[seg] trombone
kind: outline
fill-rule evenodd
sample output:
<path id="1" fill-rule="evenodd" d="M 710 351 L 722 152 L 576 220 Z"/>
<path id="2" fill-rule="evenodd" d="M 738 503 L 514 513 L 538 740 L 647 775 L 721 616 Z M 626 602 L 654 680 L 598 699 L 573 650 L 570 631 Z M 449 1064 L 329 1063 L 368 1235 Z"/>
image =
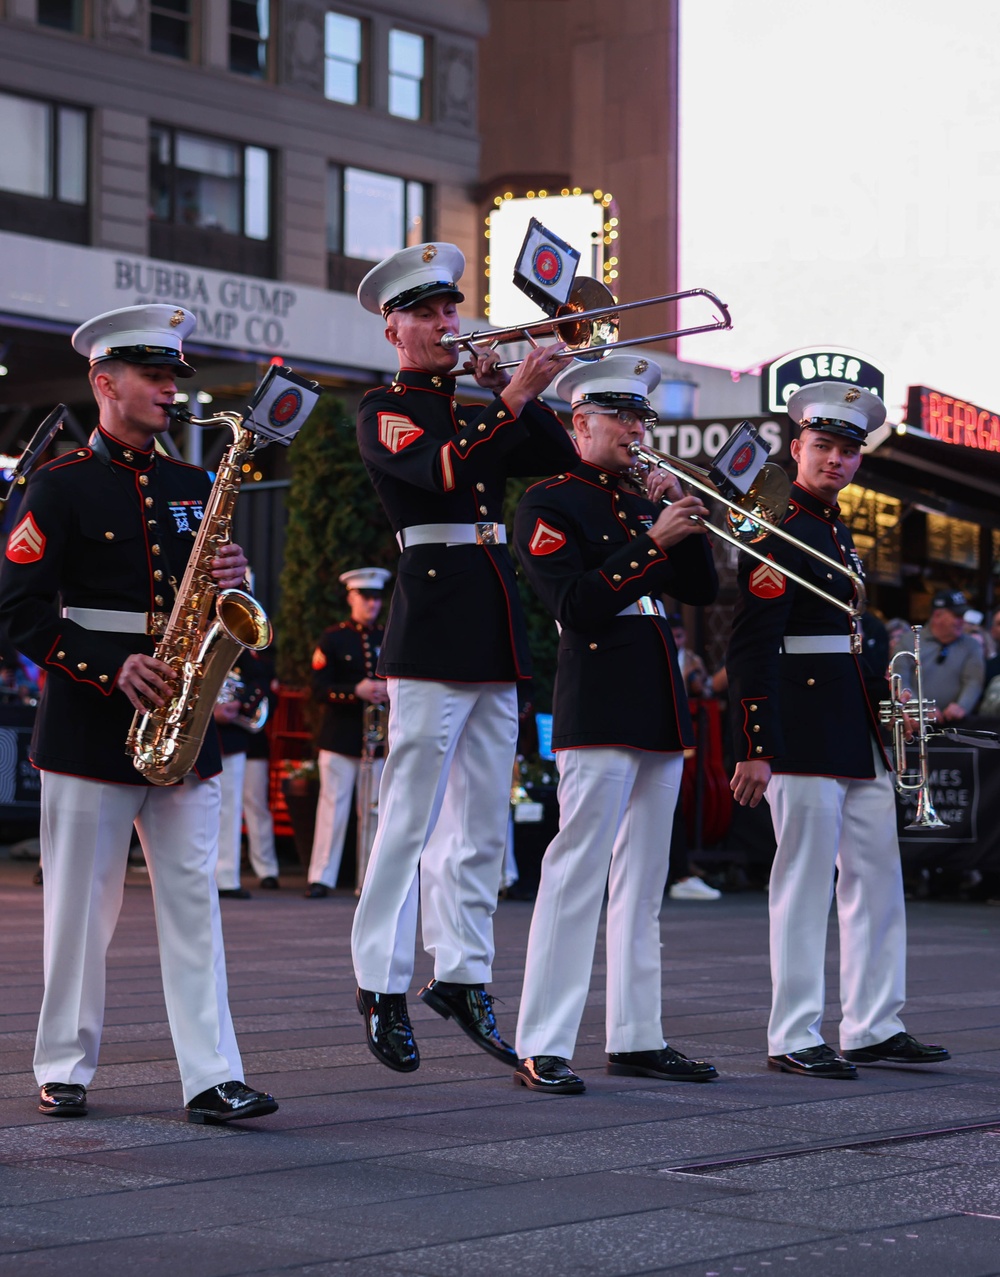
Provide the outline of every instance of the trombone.
<path id="1" fill-rule="evenodd" d="M 553 316 L 510 327 L 477 331 L 467 334 L 447 334 L 441 338 L 441 345 L 447 349 L 459 348 L 474 354 L 511 342 L 526 341 L 533 347 L 537 346 L 536 336 L 555 336 L 566 343 L 567 349 L 559 354 L 560 358 L 598 359 L 611 352 L 635 345 L 644 344 L 705 332 L 732 329 L 732 322 L 728 308 L 716 295 L 705 289 L 697 288 L 625 303 L 616 302 L 610 290 L 593 277 L 578 277 L 568 302 L 561 305 Z M 719 311 L 718 318 L 711 322 L 618 341 L 619 315 L 627 311 L 691 297 L 705 297 Z M 516 360 L 498 364 L 501 369 L 516 367 L 521 362 Z"/>
<path id="2" fill-rule="evenodd" d="M 631 479 L 642 487 L 643 475 L 653 468 L 665 469 L 703 494 L 727 506 L 730 531 L 697 516 L 692 519 L 711 533 L 763 563 L 771 564 L 777 572 L 846 613 L 852 621 L 852 652 L 861 652 L 860 619 L 867 597 L 864 581 L 857 572 L 808 545 L 778 526 L 787 508 L 790 483 L 784 472 L 774 463 L 764 463 L 748 491 L 738 502 L 726 497 L 710 481 L 708 471 L 633 441 L 627 448 L 636 463 Z M 814 558 L 828 569 L 828 579 L 834 571 L 847 578 L 854 588 L 854 598 L 849 602 L 840 599 L 800 575 L 753 549 L 752 545 L 769 536 L 776 536 Z"/>

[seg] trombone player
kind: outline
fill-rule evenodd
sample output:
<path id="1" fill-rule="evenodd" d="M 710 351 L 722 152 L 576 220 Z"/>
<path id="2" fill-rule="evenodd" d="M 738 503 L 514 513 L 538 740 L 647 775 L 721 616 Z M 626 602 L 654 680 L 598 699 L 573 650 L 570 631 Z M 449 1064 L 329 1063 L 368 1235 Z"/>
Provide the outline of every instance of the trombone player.
<path id="1" fill-rule="evenodd" d="M 884 671 L 869 670 L 854 652 L 845 613 L 780 573 L 781 565 L 815 580 L 829 595 L 849 602 L 853 586 L 843 574 L 825 571 L 817 561 L 776 539 L 773 565 L 743 557 L 738 571 L 739 597 L 727 659 L 736 763 L 731 789 L 740 805 L 756 806 L 767 792 L 777 843 L 769 890 L 772 1003 L 768 1029 L 768 1067 L 809 1077 L 853 1079 L 860 1063 L 928 1064 L 950 1058 L 944 1047 L 923 1044 L 906 1032 L 900 1014 L 905 998 L 905 912 L 893 786 L 879 732 L 878 699 L 886 693 Z M 839 518 L 838 495 L 856 476 L 866 436 L 884 422 L 885 406 L 875 394 L 831 380 L 805 386 L 790 397 L 787 411 L 801 431 L 790 447 L 799 470 L 782 526 L 804 543 L 861 575 L 862 567 L 848 530 Z M 827 1045 L 822 1034 L 826 936 L 835 872 L 841 955 L 840 1054 Z"/>

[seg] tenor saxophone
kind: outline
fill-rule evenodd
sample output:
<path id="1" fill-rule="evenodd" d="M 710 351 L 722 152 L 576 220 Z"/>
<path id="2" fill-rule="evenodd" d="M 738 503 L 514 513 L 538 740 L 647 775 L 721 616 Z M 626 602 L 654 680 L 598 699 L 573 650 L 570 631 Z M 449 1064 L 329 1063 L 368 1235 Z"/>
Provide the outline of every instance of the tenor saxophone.
<path id="1" fill-rule="evenodd" d="M 169 785 L 181 780 L 194 766 L 212 718 L 218 695 L 235 660 L 243 648 L 264 649 L 272 640 L 272 626 L 264 609 L 247 591 L 237 588 L 221 589 L 212 576 L 212 562 L 221 546 L 230 542 L 233 514 L 245 463 L 252 454 L 257 439 L 238 414 L 225 412 L 208 419 L 194 419 L 183 410 L 174 410 L 173 416 L 196 425 L 229 425 L 234 437 L 221 458 L 204 513 L 164 634 L 155 650 L 155 656 L 172 667 L 177 678 L 175 690 L 162 707 L 135 712 L 125 747 L 137 770 L 152 784 Z"/>

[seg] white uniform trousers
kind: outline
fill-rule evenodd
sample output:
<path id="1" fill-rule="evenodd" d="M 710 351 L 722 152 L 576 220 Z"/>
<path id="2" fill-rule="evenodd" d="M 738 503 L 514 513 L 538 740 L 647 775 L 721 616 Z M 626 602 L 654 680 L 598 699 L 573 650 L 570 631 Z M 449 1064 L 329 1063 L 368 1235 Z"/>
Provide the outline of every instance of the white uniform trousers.
<path id="1" fill-rule="evenodd" d="M 320 749 L 318 760 L 320 787 L 308 880 L 334 889 L 338 879 L 353 795 L 359 821 L 362 815 L 359 805 L 360 797 L 355 788 L 360 767 L 360 759 Z M 373 784 L 379 786 L 384 760 L 375 759 Z"/>
<path id="2" fill-rule="evenodd" d="M 248 854 L 252 869 L 258 878 L 279 877 L 279 865 L 276 852 L 273 817 L 269 800 L 270 766 L 268 758 L 247 758 L 243 788 L 243 816 L 247 832 Z"/>
<path id="3" fill-rule="evenodd" d="M 105 1010 L 106 956 L 120 913 L 132 826 L 138 829 L 150 875 L 166 1010 L 186 1101 L 225 1080 L 244 1080 L 243 1070 L 230 1015 L 219 903 L 214 877 L 219 830 L 219 783 L 215 778 L 203 782 L 189 775 L 180 785 L 166 787 L 113 784 L 42 771 L 41 860 L 44 877 L 44 994 L 37 1034 L 34 1065 L 37 1081 L 90 1085 L 97 1066 Z"/>
<path id="4" fill-rule="evenodd" d="M 492 917 L 496 907 L 506 839 L 511 777 L 518 729 L 516 694 L 514 684 L 463 684 L 392 678 L 388 679 L 390 747 L 379 790 L 379 823 L 353 926 L 352 947 L 358 986 L 375 992 L 406 992 L 413 974 L 418 898 L 420 902 L 424 948 L 433 955 L 435 979 L 466 984 L 489 982 L 494 952 Z"/>
<path id="5" fill-rule="evenodd" d="M 773 774 L 767 790 L 777 842 L 769 889 L 772 1006 L 768 1029 L 768 1054 L 779 1055 L 820 1045 L 825 999 L 825 964 L 827 929 L 836 867 L 836 896 L 840 935 L 841 1050 L 857 1049 L 880 1043 L 904 1029 L 899 1014 L 905 999 L 905 911 L 893 784 L 879 755 L 875 755 L 878 774 L 874 780 L 845 780 L 809 775 Z"/>
<path id="6" fill-rule="evenodd" d="M 572 1058 L 588 992 L 606 883 L 608 887 L 607 938 L 606 1050 L 611 1053 L 662 1049 L 660 912 L 668 873 L 671 829 L 683 770 L 683 755 L 645 752 L 622 748 L 579 748 L 558 752 L 560 829 L 543 856 L 539 889 L 531 922 L 516 1040 L 518 1057 L 545 1055 Z"/>
<path id="7" fill-rule="evenodd" d="M 223 756 L 220 780 L 220 823 L 219 846 L 215 875 L 217 885 L 220 890 L 234 890 L 240 888 L 242 812 L 243 793 L 247 755 L 241 752 Z"/>

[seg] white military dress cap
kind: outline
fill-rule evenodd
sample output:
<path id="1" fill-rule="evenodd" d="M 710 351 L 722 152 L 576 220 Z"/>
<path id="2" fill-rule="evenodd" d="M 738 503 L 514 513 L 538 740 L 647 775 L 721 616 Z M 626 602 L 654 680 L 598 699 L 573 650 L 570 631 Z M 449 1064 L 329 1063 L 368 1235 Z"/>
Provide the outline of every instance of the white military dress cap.
<path id="1" fill-rule="evenodd" d="M 886 416 L 886 408 L 882 400 L 875 394 L 842 381 L 824 381 L 803 386 L 789 398 L 787 406 L 789 417 L 803 429 L 810 428 L 845 437 L 863 444 L 869 433 L 883 424 Z"/>
<path id="2" fill-rule="evenodd" d="M 459 302 L 465 298 L 457 286 L 465 267 L 465 257 L 455 245 L 443 242 L 432 242 L 408 247 L 383 260 L 364 277 L 358 289 L 358 298 L 362 306 L 372 313 L 386 316 L 393 310 L 404 309 L 428 297 L 449 293 Z"/>
<path id="3" fill-rule="evenodd" d="M 182 342 L 195 329 L 197 322 L 195 315 L 186 309 L 166 304 L 150 304 L 124 308 L 101 314 L 81 325 L 73 334 L 72 343 L 75 350 L 89 359 L 92 364 L 111 359 L 121 359 L 134 363 L 149 365 L 169 365 L 181 377 L 193 376 L 196 370 L 183 359 Z"/>
<path id="4" fill-rule="evenodd" d="M 593 361 L 573 360 L 568 368 L 558 376 L 553 385 L 553 390 L 560 398 L 574 406 L 581 403 L 591 403 L 611 409 L 630 408 L 645 419 L 656 419 L 656 414 L 649 404 L 649 395 L 661 380 L 661 369 L 656 362 L 624 352 Z"/>
<path id="5" fill-rule="evenodd" d="M 339 579 L 347 589 L 372 590 L 382 590 L 391 576 L 391 572 L 385 569 L 376 567 L 369 567 L 347 571 L 339 575 Z"/>

